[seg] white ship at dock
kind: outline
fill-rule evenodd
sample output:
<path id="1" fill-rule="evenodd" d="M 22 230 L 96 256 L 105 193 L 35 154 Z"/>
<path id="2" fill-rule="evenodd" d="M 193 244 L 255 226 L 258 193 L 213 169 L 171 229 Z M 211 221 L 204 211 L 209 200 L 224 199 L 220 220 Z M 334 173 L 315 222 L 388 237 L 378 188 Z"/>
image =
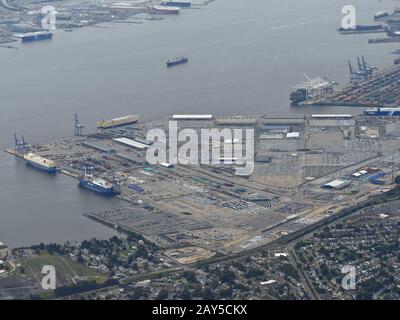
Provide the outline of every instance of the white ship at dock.
<path id="1" fill-rule="evenodd" d="M 57 169 L 55 162 L 32 153 L 28 153 L 24 155 L 24 158 L 27 162 L 27 164 L 44 171 L 51 173 L 56 173 Z"/>

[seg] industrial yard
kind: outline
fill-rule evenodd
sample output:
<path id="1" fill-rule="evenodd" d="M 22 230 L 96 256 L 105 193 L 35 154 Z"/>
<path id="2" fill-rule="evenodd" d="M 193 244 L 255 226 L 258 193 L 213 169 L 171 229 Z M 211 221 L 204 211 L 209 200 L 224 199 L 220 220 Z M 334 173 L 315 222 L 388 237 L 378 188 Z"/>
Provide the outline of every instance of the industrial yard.
<path id="1" fill-rule="evenodd" d="M 118 195 L 124 202 L 119 209 L 84 213 L 88 217 L 115 228 L 140 234 L 164 250 L 166 255 L 178 262 L 184 264 L 218 255 L 241 251 L 263 245 L 333 215 L 346 207 L 355 205 L 371 196 L 390 190 L 393 183 L 393 177 L 400 167 L 400 127 L 393 119 L 384 117 L 341 115 L 293 115 L 216 117 L 212 115 L 176 115 L 170 118 L 147 122 L 142 122 L 132 115 L 118 120 L 131 122 L 124 125 L 101 128 L 95 133 L 83 134 L 83 124 L 76 122 L 74 137 L 31 146 L 24 141 L 16 140 L 16 147 L 6 151 L 21 157 L 26 151 L 56 162 L 58 172 L 80 180 L 83 170 L 90 170 L 92 176 L 111 183 L 115 181 L 119 189 Z M 167 131 L 170 121 L 176 122 L 179 130 L 190 128 L 198 131 L 202 129 L 255 129 L 255 171 L 247 176 L 235 175 L 235 164 L 189 165 L 162 163 L 158 165 L 149 165 L 146 160 L 146 150 L 151 144 L 146 138 L 146 132 L 154 127 Z M 225 140 L 222 146 L 239 142 L 232 140 Z M 82 192 L 93 192 L 82 187 Z"/>

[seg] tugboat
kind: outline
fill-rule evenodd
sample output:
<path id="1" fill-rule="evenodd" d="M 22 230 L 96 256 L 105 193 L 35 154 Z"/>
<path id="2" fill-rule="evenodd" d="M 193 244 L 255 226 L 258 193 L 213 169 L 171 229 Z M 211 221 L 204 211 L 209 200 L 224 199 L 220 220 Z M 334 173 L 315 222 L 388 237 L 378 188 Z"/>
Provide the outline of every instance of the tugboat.
<path id="1" fill-rule="evenodd" d="M 178 57 L 180 58 L 176 58 L 172 60 L 168 60 L 166 64 L 168 68 L 171 67 L 181 64 L 189 63 L 188 62 L 188 58 L 186 57 Z"/>

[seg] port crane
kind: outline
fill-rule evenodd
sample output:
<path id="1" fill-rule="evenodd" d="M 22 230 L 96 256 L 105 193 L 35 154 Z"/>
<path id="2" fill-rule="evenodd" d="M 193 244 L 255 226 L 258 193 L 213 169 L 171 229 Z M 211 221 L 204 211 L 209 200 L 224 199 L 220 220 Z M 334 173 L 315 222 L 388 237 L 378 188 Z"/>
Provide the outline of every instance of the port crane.
<path id="1" fill-rule="evenodd" d="M 16 133 L 14 133 L 15 147 L 15 151 L 21 154 L 25 154 L 27 151 L 29 147 L 29 146 L 25 141 L 23 136 L 21 136 L 21 140 L 19 140 Z"/>
<path id="2" fill-rule="evenodd" d="M 377 68 L 372 66 L 369 66 L 366 62 L 364 56 L 361 56 L 361 61 L 359 57 L 357 57 L 358 70 L 356 72 L 354 69 L 352 65 L 350 59 L 348 62 L 349 71 L 350 75 L 350 82 L 355 82 L 369 79 L 373 77 L 374 73 L 374 71 L 378 69 Z"/>
<path id="3" fill-rule="evenodd" d="M 76 112 L 74 115 L 74 136 L 82 136 L 84 127 L 84 125 L 79 122 L 78 115 Z"/>

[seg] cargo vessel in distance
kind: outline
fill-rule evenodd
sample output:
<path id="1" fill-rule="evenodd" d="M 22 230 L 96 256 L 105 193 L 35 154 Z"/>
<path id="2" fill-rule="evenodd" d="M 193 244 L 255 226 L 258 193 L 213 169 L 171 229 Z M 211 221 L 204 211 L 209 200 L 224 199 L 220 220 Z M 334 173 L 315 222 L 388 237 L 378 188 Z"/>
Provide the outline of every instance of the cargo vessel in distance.
<path id="1" fill-rule="evenodd" d="M 378 12 L 374 15 L 374 20 L 378 20 L 382 18 L 388 17 L 390 14 L 390 12 L 386 10 Z"/>
<path id="2" fill-rule="evenodd" d="M 168 14 L 179 14 L 180 10 L 180 7 L 172 6 L 154 5 L 150 5 L 149 8 L 151 13 Z"/>
<path id="3" fill-rule="evenodd" d="M 166 64 L 168 68 L 169 67 L 172 67 L 176 65 L 188 63 L 188 58 L 186 57 L 179 57 L 181 58 L 176 58 L 172 60 L 168 60 Z"/>
<path id="4" fill-rule="evenodd" d="M 127 115 L 127 116 L 116 118 L 109 120 L 104 120 L 97 122 L 97 128 L 102 129 L 112 128 L 115 127 L 130 124 L 136 123 L 138 120 L 138 116 L 136 115 Z"/>
<path id="5" fill-rule="evenodd" d="M 87 174 L 83 174 L 79 179 L 79 186 L 93 191 L 104 196 L 108 196 L 111 197 L 116 195 L 119 193 L 117 188 L 116 188 L 114 184 L 108 182 L 100 178 L 96 178 L 91 175 Z"/>
<path id="6" fill-rule="evenodd" d="M 40 40 L 47 40 L 52 39 L 53 35 L 52 32 L 45 31 L 42 31 L 38 32 L 34 32 L 23 34 L 19 36 L 22 42 L 30 42 Z"/>
<path id="7" fill-rule="evenodd" d="M 379 107 L 375 108 L 367 109 L 364 111 L 364 116 L 381 117 L 400 117 L 400 108 L 386 108 Z"/>
<path id="8" fill-rule="evenodd" d="M 27 162 L 27 164 L 44 171 L 50 173 L 55 173 L 57 172 L 57 168 L 55 162 L 51 160 L 41 157 L 32 153 L 28 153 L 24 155 L 24 158 Z"/>
<path id="9" fill-rule="evenodd" d="M 161 0 L 161 5 L 166 6 L 174 6 L 183 8 L 187 8 L 191 7 L 191 1 L 187 0 L 163 0 L 162 2 Z"/>

